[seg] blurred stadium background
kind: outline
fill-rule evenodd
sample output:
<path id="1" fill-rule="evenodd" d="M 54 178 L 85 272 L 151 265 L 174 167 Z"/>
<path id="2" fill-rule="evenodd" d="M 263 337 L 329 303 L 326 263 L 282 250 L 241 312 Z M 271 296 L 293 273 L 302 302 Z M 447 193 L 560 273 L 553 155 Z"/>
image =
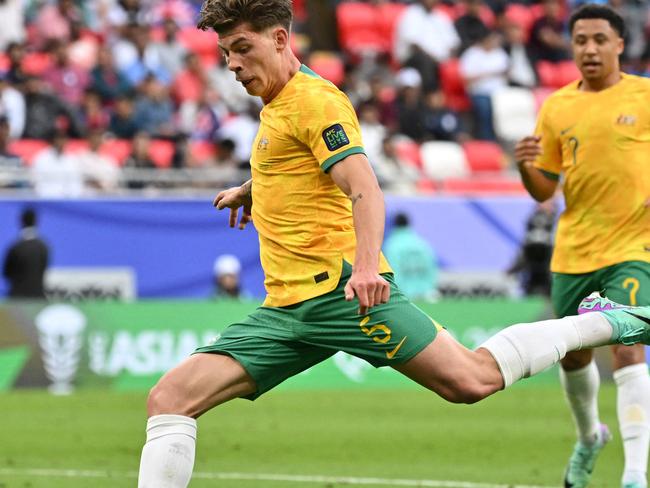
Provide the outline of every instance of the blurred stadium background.
<path id="1" fill-rule="evenodd" d="M 27 207 L 37 210 L 39 233 L 51 247 L 45 302 L 3 300 L 0 304 L 0 487 L 132 487 L 144 433 L 146 391 L 163 372 L 261 302 L 264 293 L 255 229 L 228 230 L 227 216 L 212 209 L 212 197 L 221 189 L 246 180 L 250 144 L 255 134 L 260 104 L 246 94 L 220 62 L 215 35 L 194 29 L 200 0 L 0 0 L 0 251 L 3 255 L 18 235 L 20 214 Z M 418 3 L 295 0 L 294 50 L 303 62 L 346 92 L 357 109 L 367 152 L 386 194 L 388 236 L 395 216 L 402 212 L 435 253 L 440 271 L 435 295 L 418 303 L 471 348 L 500 326 L 552 316 L 545 296 L 528 293 L 520 258 L 536 207 L 524 190 L 510 156 L 515 140 L 533 131 L 536 113 L 546 96 L 579 76 L 570 60 L 566 18 L 579 1 L 423 1 L 436 14 L 428 17 Z M 293 379 L 253 405 L 238 400 L 201 420 L 196 486 L 422 486 L 480 488 L 515 486 L 559 486 L 563 465 L 573 443 L 572 426 L 554 370 L 474 407 L 449 406 L 388 370 L 375 370 L 362 361 L 342 354 Z M 630 27 L 622 63 L 626 72 L 650 76 L 650 11 L 647 0 L 612 0 Z M 234 300 L 215 297 L 214 261 L 225 254 L 238 258 L 242 297 Z M 622 457 L 618 440 L 602 454 L 593 486 L 615 487 Z M 612 387 L 604 386 L 603 418 L 616 426 Z M 465 80 L 494 71 L 494 66 L 506 66 L 484 84 Z M 601 373 L 608 379 L 609 357 L 600 356 Z M 0 296 L 7 296 L 7 283 L 2 280 Z"/>

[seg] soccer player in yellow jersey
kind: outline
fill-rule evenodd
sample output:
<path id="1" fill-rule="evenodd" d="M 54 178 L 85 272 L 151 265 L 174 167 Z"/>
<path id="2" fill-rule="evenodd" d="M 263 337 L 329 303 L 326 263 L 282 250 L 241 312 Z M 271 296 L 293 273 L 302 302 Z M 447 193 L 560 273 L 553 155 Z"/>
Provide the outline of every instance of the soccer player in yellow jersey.
<path id="1" fill-rule="evenodd" d="M 581 79 L 559 90 L 548 98 L 541 109 L 535 134 L 518 142 L 515 154 L 525 186 L 536 200 L 543 201 L 552 197 L 562 174 L 566 208 L 559 220 L 551 266 L 553 274 L 552 301 L 557 317 L 574 314 L 583 298 L 594 290 L 602 290 L 607 297 L 627 305 L 649 305 L 650 298 L 650 80 L 625 74 L 620 71 L 619 56 L 623 50 L 624 21 L 607 6 L 587 5 L 575 12 L 570 19 L 570 25 L 574 59 L 581 72 Z M 643 345 L 626 346 L 613 346 L 614 379 L 618 388 L 618 417 L 626 461 L 621 485 L 626 488 L 647 488 L 646 473 L 650 435 L 650 381 Z M 610 437 L 607 427 L 599 422 L 597 396 L 600 379 L 591 348 L 567 353 L 561 364 L 560 375 L 577 427 L 578 439 L 565 473 L 565 486 L 575 488 L 587 487 L 597 455 Z"/>
<path id="2" fill-rule="evenodd" d="M 163 377 L 148 395 L 147 439 L 141 455 L 139 488 L 186 488 L 190 480 L 194 461 L 197 417 L 216 406 L 237 397 L 253 400 L 288 378 L 343 350 L 364 359 L 377 367 L 389 366 L 452 402 L 473 403 L 559 361 L 569 350 L 615 343 L 650 342 L 650 308 L 623 307 L 600 297 L 591 297 L 583 303 L 592 313 L 534 324 L 519 324 L 506 328 L 472 352 L 455 341 L 450 334 L 406 299 L 394 283 L 390 267 L 380 252 L 385 218 L 383 197 L 363 149 L 358 122 L 348 98 L 333 85 L 314 74 L 293 55 L 289 41 L 292 13 L 290 0 L 206 0 L 198 27 L 214 29 L 219 35 L 219 45 L 228 66 L 250 95 L 261 97 L 264 106 L 251 157 L 252 180 L 241 186 L 223 191 L 214 199 L 217 209 L 230 209 L 230 225 L 242 228 L 252 219 L 258 232 L 267 297 L 263 305 L 240 322 L 232 324 L 212 343 L 201 348 Z"/>

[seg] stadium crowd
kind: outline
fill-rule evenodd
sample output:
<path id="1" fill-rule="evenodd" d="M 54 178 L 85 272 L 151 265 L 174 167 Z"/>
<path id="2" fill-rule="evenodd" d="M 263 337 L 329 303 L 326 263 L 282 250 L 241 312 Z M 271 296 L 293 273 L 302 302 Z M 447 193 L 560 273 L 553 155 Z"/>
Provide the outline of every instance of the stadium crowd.
<path id="1" fill-rule="evenodd" d="M 0 0 L 0 187 L 33 191 L 43 197 L 74 197 L 134 190 L 156 192 L 167 189 L 213 189 L 239 183 L 247 178 L 248 157 L 257 128 L 260 101 L 249 96 L 224 65 L 219 55 L 215 33 L 199 31 L 195 26 L 201 0 Z M 298 0 L 294 2 L 295 16 L 293 46 L 301 61 L 345 91 L 357 110 L 367 154 L 385 191 L 405 193 L 436 191 L 524 191 L 515 169 L 510 175 L 509 156 L 514 141 L 533 130 L 536 110 L 549 92 L 579 77 L 571 56 L 565 20 L 579 1 L 544 0 L 540 3 L 469 0 L 458 1 L 420 0 L 411 3 L 383 2 L 339 2 L 335 0 Z M 647 0 L 613 0 L 609 3 L 625 17 L 628 27 L 623 63 L 626 72 L 650 76 L 650 11 Z"/>

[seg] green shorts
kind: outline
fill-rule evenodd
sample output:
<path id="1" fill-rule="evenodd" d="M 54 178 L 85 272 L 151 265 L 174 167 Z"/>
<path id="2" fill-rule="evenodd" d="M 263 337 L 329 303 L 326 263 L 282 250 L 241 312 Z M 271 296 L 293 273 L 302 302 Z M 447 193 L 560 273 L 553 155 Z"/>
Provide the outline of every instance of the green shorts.
<path id="1" fill-rule="evenodd" d="M 346 301 L 344 297 L 344 288 L 350 276 L 351 268 L 346 262 L 341 279 L 336 289 L 326 294 L 286 307 L 260 307 L 242 321 L 231 325 L 211 344 L 197 349 L 194 353 L 216 353 L 231 356 L 240 363 L 255 381 L 258 389 L 248 399 L 253 400 L 289 378 L 328 358 L 340 350 L 367 361 L 375 367 L 396 365 L 408 361 L 434 340 L 441 326 L 408 300 L 398 289 L 391 274 L 382 275 L 390 283 L 391 293 L 389 302 L 371 308 L 366 316 L 358 315 L 358 300 Z"/>
<path id="2" fill-rule="evenodd" d="M 629 305 L 650 305 L 650 263 L 639 261 L 628 261 L 600 269 L 590 273 L 578 274 L 553 273 L 551 298 L 554 310 L 557 316 L 575 315 L 580 301 L 594 291 L 599 291 L 605 296 L 619 303 Z"/>

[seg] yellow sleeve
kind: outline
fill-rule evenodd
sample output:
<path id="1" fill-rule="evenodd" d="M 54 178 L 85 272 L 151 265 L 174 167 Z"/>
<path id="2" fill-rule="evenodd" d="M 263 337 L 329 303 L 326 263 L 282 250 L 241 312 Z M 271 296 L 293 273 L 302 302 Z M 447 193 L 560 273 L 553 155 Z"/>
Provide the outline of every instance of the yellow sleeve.
<path id="1" fill-rule="evenodd" d="M 326 172 L 335 164 L 351 154 L 365 153 L 363 147 L 360 128 L 355 112 L 348 98 L 342 92 L 331 90 L 324 90 L 317 92 L 311 91 L 301 109 L 308 113 L 303 113 L 301 118 L 305 123 L 296 128 L 298 139 L 307 145 L 318 162 L 322 170 Z"/>
<path id="2" fill-rule="evenodd" d="M 538 116 L 535 134 L 541 137 L 540 143 L 542 148 L 542 154 L 534 161 L 534 166 L 543 172 L 549 179 L 558 180 L 562 169 L 562 159 L 561 142 L 552 126 L 552 119 L 549 114 L 549 104 L 547 100 L 543 105 Z"/>

